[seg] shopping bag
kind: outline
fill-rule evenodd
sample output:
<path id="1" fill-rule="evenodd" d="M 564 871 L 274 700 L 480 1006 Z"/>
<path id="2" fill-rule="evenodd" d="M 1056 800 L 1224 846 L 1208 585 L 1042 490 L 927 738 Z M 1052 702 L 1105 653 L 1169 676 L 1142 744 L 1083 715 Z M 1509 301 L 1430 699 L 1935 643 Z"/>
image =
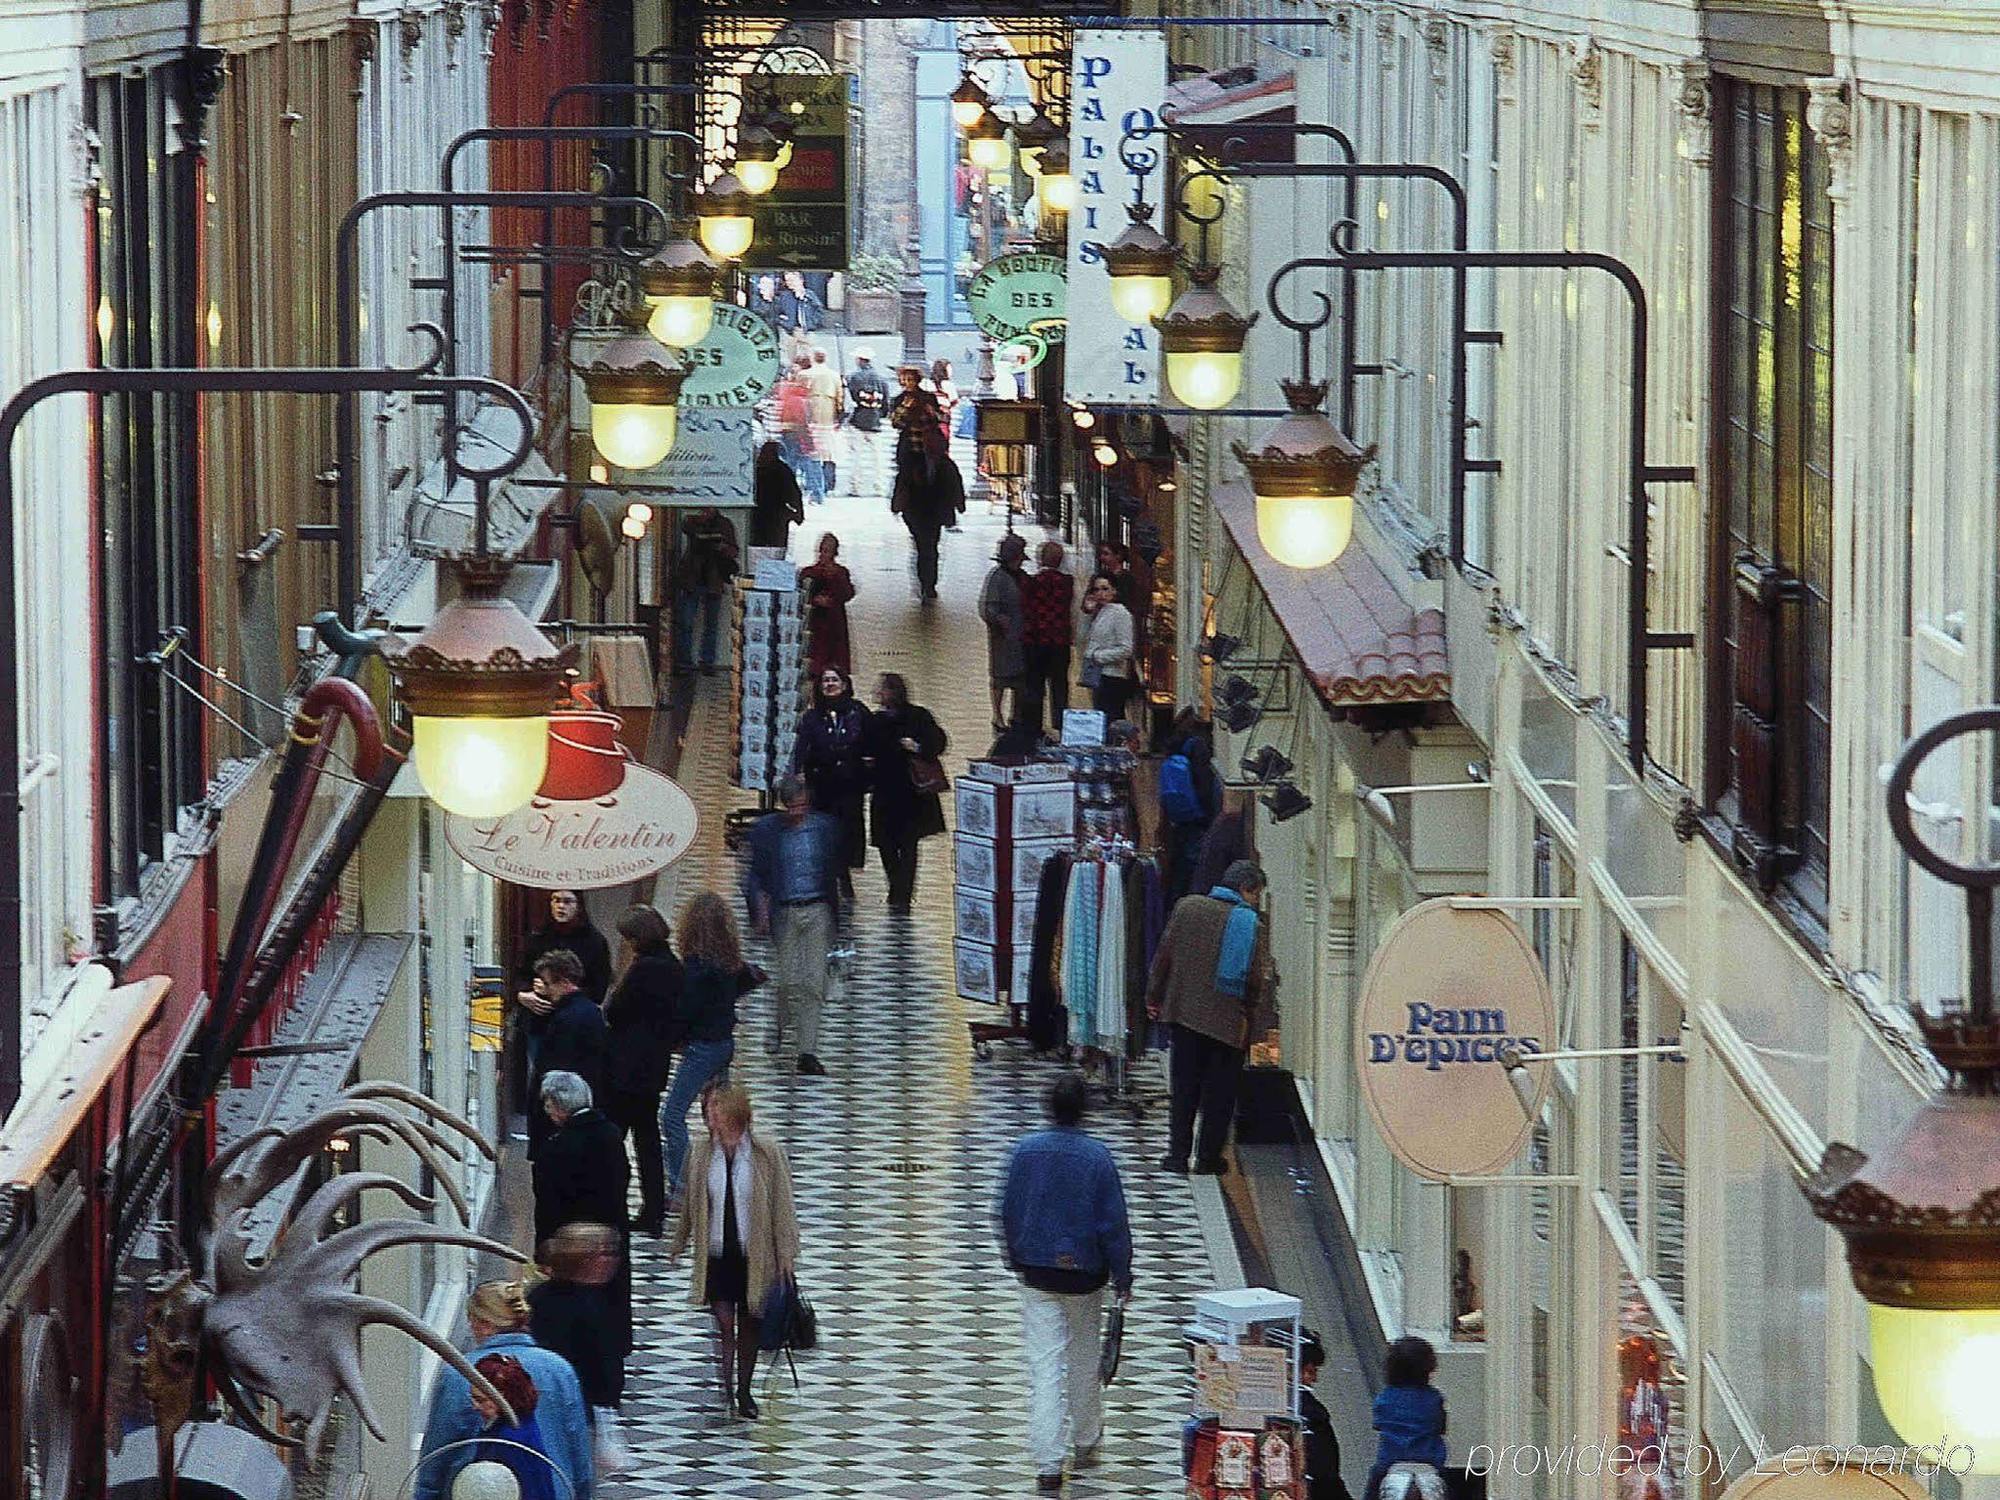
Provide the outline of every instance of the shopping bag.
<path id="1" fill-rule="evenodd" d="M 1100 1384 L 1108 1385 L 1114 1381 L 1120 1364 L 1124 1331 L 1124 1305 L 1122 1300 L 1115 1300 L 1110 1306 L 1105 1321 L 1099 1367 Z"/>
<path id="2" fill-rule="evenodd" d="M 612 1477 L 624 1474 L 632 1467 L 632 1457 L 621 1427 L 618 1409 L 611 1407 L 596 1407 L 592 1411 L 593 1460 L 595 1471 L 599 1476 Z"/>

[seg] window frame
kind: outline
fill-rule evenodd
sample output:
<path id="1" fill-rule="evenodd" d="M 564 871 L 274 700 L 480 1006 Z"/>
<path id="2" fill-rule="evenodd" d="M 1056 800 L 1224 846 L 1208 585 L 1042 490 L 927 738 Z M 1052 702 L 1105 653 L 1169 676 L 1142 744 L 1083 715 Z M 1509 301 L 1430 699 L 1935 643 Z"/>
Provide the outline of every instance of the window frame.
<path id="1" fill-rule="evenodd" d="M 1773 81 L 1716 74 L 1710 351 L 1711 610 L 1706 801 L 1722 823 L 1718 842 L 1767 895 L 1783 887 L 1816 921 L 1824 921 L 1831 838 L 1831 647 L 1834 600 L 1832 459 L 1834 243 L 1827 154 L 1807 122 L 1808 93 L 1802 77 Z M 1787 203 L 1796 192 L 1796 226 L 1788 225 Z"/>

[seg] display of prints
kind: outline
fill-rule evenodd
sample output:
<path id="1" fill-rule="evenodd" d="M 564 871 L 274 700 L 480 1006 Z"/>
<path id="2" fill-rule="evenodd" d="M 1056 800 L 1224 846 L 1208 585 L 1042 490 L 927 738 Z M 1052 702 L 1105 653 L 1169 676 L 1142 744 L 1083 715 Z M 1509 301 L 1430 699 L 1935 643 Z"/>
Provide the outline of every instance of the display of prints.
<path id="1" fill-rule="evenodd" d="M 1019 785 L 1013 790 L 1011 831 L 1015 841 L 1072 837 L 1075 830 L 1075 785 L 1069 782 Z"/>
<path id="2" fill-rule="evenodd" d="M 1118 148 L 1126 129 L 1156 124 L 1154 109 L 1167 90 L 1165 32 L 1155 29 L 1111 30 L 1079 27 L 1073 34 L 1070 149 L 1078 189 L 1076 205 L 1068 216 L 1068 324 L 1064 395 L 1072 401 L 1104 405 L 1156 405 L 1160 398 L 1159 361 L 1155 330 L 1126 323 L 1111 305 L 1109 279 L 1098 247 L 1115 239 L 1130 221 L 1125 207 L 1134 200 L 1135 181 L 1120 159 Z"/>
<path id="3" fill-rule="evenodd" d="M 959 834 L 990 838 L 997 835 L 997 788 L 993 785 L 968 778 L 960 778 L 955 782 L 956 830 Z"/>
<path id="4" fill-rule="evenodd" d="M 1018 895 L 1013 905 L 1012 942 L 1017 949 L 1032 947 L 1036 915 L 1036 905 L 1032 899 L 1019 899 Z"/>
<path id="5" fill-rule="evenodd" d="M 995 951 L 991 948 L 963 941 L 955 941 L 954 948 L 957 993 L 966 998 L 989 1004 L 998 1004 L 1000 991 Z"/>
<path id="6" fill-rule="evenodd" d="M 996 930 L 997 926 L 994 893 L 960 886 L 955 889 L 956 917 L 956 933 L 959 938 L 988 946 L 1000 946 L 1000 936 Z"/>
<path id="7" fill-rule="evenodd" d="M 1043 865 L 1051 857 L 1069 847 L 1070 837 L 1064 837 L 1015 842 L 1012 846 L 1012 872 L 1011 887 L 1016 893 L 1029 894 L 1037 890 Z"/>
<path id="8" fill-rule="evenodd" d="M 961 834 L 954 839 L 957 883 L 968 887 L 996 889 L 996 846 L 990 842 L 968 837 Z"/>
<path id="9" fill-rule="evenodd" d="M 789 585 L 779 588 L 761 588 L 740 580 L 735 625 L 738 663 L 736 785 L 761 792 L 773 786 L 790 764 L 796 741 L 796 723 L 804 708 L 805 688 L 796 640 L 804 597 Z"/>

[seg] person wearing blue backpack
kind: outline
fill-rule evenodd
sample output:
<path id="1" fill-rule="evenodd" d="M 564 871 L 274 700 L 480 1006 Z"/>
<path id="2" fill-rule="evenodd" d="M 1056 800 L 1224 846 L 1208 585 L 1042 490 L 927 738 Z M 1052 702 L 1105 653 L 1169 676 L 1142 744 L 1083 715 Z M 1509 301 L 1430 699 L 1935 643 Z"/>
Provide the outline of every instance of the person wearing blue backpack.
<path id="1" fill-rule="evenodd" d="M 1167 899 L 1170 905 L 1191 892 L 1193 872 L 1205 838 L 1222 805 L 1222 785 L 1213 765 L 1212 728 L 1188 708 L 1178 716 L 1170 739 L 1171 748 L 1161 765 L 1159 780 L 1159 804 L 1168 835 Z"/>

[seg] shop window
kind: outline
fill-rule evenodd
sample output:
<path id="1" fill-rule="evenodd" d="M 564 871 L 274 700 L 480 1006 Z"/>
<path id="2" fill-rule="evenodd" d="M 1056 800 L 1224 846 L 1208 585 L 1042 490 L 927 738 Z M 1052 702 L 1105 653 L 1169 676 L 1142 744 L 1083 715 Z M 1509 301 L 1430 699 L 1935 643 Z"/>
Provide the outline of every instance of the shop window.
<path id="1" fill-rule="evenodd" d="M 1614 1410 L 1618 1460 L 1613 1466 L 1619 1500 L 1684 1500 L 1684 1482 L 1697 1466 L 1688 1462 L 1685 1428 L 1685 1374 L 1680 1354 L 1658 1326 L 1633 1277 L 1620 1274 L 1616 1350 L 1617 1385 Z"/>
<path id="2" fill-rule="evenodd" d="M 1787 881 L 1812 912 L 1825 912 L 1831 749 L 1833 244 L 1826 155 L 1806 124 L 1806 90 L 1723 79 L 1719 87 L 1716 226 L 1722 282 L 1716 303 L 1712 366 L 1716 443 L 1712 470 L 1717 509 L 1717 668 L 1711 700 L 1712 798 L 1729 825 L 1731 853 L 1766 892 Z"/>
<path id="3" fill-rule="evenodd" d="M 106 396 L 99 407 L 99 463 L 102 684 L 101 887 L 112 898 L 137 894 L 145 870 L 165 858 L 178 833 L 181 812 L 201 797 L 205 784 L 199 709 L 165 672 L 139 662 L 176 626 L 199 632 L 196 448 L 191 403 L 160 398 Z M 103 176 L 96 203 L 94 256 L 99 298 L 94 314 L 101 364 L 124 367 L 194 365 L 194 215 L 190 212 L 194 164 L 170 122 L 171 72 L 162 70 L 135 76 L 93 79 L 87 91 L 88 122 L 101 140 Z"/>

